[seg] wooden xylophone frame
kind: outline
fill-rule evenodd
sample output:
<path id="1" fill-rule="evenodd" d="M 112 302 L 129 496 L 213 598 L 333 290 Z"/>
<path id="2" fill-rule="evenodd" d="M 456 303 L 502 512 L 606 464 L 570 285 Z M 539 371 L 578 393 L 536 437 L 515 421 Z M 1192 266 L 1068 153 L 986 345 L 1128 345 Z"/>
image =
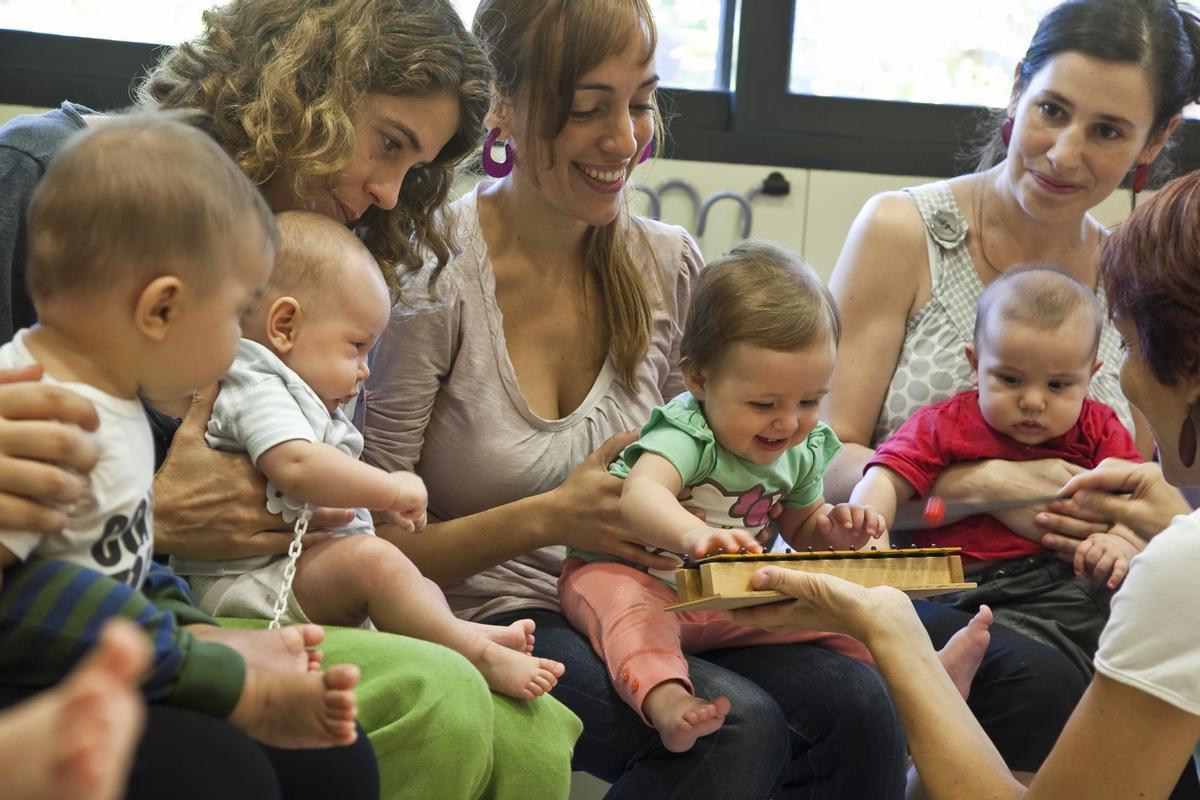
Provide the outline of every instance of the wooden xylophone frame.
<path id="1" fill-rule="evenodd" d="M 665 607 L 667 611 L 724 610 L 775 602 L 787 596 L 777 591 L 758 591 L 751 588 L 751 578 L 758 568 L 767 565 L 833 575 L 866 586 L 893 585 L 916 599 L 975 587 L 976 583 L 964 581 L 959 548 L 910 548 L 884 550 L 820 551 L 755 554 L 722 554 L 686 563 L 674 572 L 679 601 Z"/>

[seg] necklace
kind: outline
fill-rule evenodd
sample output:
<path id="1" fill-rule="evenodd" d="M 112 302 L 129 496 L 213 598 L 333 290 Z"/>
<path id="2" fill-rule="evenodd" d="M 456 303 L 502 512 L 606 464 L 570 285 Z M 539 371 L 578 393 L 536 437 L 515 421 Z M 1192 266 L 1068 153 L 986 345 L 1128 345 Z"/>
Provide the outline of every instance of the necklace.
<path id="1" fill-rule="evenodd" d="M 983 200 L 985 176 L 981 175 L 978 180 L 972 188 L 972 204 L 974 212 L 979 246 L 979 252 L 982 259 L 983 266 L 996 277 L 1003 275 L 1006 270 L 997 267 L 988 255 L 985 237 L 985 226 L 983 216 Z M 1094 250 L 1103 236 L 1102 229 L 1097 229 L 1094 243 L 1084 240 L 1069 254 L 1073 257 L 1087 250 Z M 1014 240 L 1015 238 L 1001 215 L 998 219 L 1004 233 Z M 1065 262 L 1054 265 L 1071 273 Z M 1040 262 L 1046 259 L 1035 259 Z"/>
<path id="2" fill-rule="evenodd" d="M 986 180 L 985 176 L 980 176 L 972 190 L 972 204 L 974 208 L 976 227 L 979 245 L 979 250 L 984 266 L 997 277 L 1003 275 L 1004 271 L 995 266 L 988 255 L 984 232 L 985 228 L 983 217 L 983 186 Z"/>

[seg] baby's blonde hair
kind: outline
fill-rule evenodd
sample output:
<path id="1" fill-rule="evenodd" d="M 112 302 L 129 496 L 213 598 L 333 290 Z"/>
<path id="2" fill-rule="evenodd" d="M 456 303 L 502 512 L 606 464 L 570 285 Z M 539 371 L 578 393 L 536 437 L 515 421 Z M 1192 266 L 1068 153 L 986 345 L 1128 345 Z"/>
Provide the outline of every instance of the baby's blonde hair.
<path id="1" fill-rule="evenodd" d="M 132 280 L 147 282 L 164 273 L 177 274 L 202 293 L 216 287 L 234 266 L 223 251 L 228 238 L 244 234 L 246 220 L 260 228 L 266 243 L 273 245 L 279 240 L 274 218 L 258 190 L 212 139 L 189 123 L 184 113 L 144 112 L 107 118 L 70 139 L 56 155 L 34 193 L 29 210 L 29 243 L 28 290 L 36 306 L 41 307 L 64 296 L 87 297 Z"/>
<path id="2" fill-rule="evenodd" d="M 374 264 L 371 254 L 354 233 L 334 220 L 314 212 L 288 211 L 276 216 L 280 237 L 275 266 L 259 304 L 267 305 L 282 296 L 293 296 L 302 301 L 307 309 L 315 308 L 327 300 L 336 300 L 341 289 L 353 291 L 354 286 L 345 286 L 345 268 L 348 264 L 348 257 L 357 257 L 367 264 Z M 368 274 L 377 275 L 378 269 L 367 269 Z"/>
<path id="3" fill-rule="evenodd" d="M 795 253 L 777 245 L 763 242 L 744 242 L 704 268 L 694 291 L 681 345 L 684 367 L 696 371 L 716 367 L 733 343 L 743 342 L 782 352 L 797 351 L 831 339 L 835 345 L 840 339 L 841 324 L 832 295 L 820 277 Z"/>

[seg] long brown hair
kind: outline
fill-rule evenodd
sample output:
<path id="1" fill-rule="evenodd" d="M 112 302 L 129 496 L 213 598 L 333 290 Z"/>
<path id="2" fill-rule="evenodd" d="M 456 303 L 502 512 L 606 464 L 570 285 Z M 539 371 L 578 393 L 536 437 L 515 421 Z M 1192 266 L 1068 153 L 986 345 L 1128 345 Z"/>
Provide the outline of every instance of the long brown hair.
<path id="1" fill-rule="evenodd" d="M 658 36 L 647 0 L 482 0 L 472 26 L 495 65 L 498 95 L 506 102 L 524 104 L 526 129 L 535 133 L 531 156 L 540 163 L 552 157 L 551 142 L 566 127 L 578 78 L 640 37 L 645 43 L 646 62 L 653 58 Z M 601 288 L 610 347 L 623 381 L 632 388 L 638 367 L 648 350 L 652 325 L 651 295 L 631 248 L 631 238 L 637 235 L 624 198 L 616 220 L 606 225 L 589 227 L 584 240 L 584 267 L 596 277 Z M 661 115 L 655 102 L 653 109 L 657 142 L 661 140 Z"/>

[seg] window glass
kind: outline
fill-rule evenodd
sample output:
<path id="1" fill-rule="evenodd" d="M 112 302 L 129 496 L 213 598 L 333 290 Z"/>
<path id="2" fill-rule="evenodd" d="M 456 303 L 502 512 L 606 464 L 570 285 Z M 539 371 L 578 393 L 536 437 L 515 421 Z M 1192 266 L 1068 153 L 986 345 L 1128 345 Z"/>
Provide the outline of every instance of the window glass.
<path id="1" fill-rule="evenodd" d="M 201 31 L 201 11 L 216 4 L 211 0 L 0 0 L 0 27 L 65 35 L 174 45 L 194 37 Z M 718 56 L 721 34 L 721 11 L 724 0 L 652 0 L 659 32 L 658 69 L 664 85 L 695 89 L 717 88 L 720 73 Z M 469 25 L 479 0 L 451 0 L 460 15 Z"/>
<path id="2" fill-rule="evenodd" d="M 789 85 L 792 93 L 933 103 L 999 107 L 1007 103 L 1016 63 L 1022 56 L 1041 16 L 1057 4 L 1057 0 L 1006 0 L 1002 2 L 947 2 L 943 0 L 858 0 L 850 4 L 825 0 L 796 0 Z"/>
<path id="3" fill-rule="evenodd" d="M 663 86 L 703 90 L 720 87 L 720 65 L 718 56 L 720 48 L 722 4 L 733 0 L 651 0 L 659 38 L 656 62 Z M 469 26 L 480 0 L 451 0 Z"/>
<path id="4" fill-rule="evenodd" d="M 217 4 L 210 0 L 0 0 L 0 27 L 80 37 L 174 45 L 195 37 L 201 30 L 201 12 Z"/>
<path id="5" fill-rule="evenodd" d="M 975 106 L 1001 107 L 1007 103 L 1017 62 L 1025 52 L 1041 17 L 1061 0 L 977 0 L 973 2 L 936 0 L 858 0 L 852 6 L 830 0 L 796 0 L 789 82 L 790 92 L 797 94 Z M 1185 108 L 1185 117 L 1200 118 L 1200 105 Z"/>

